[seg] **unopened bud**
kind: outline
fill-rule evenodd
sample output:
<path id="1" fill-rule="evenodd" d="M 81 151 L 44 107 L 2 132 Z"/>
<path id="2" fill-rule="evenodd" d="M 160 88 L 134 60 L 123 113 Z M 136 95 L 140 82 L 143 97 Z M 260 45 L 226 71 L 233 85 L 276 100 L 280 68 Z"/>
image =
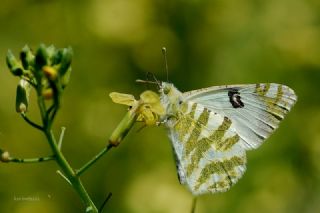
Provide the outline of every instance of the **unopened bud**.
<path id="1" fill-rule="evenodd" d="M 36 53 L 35 60 L 35 64 L 39 69 L 48 64 L 48 55 L 46 47 L 44 44 L 41 44 L 38 49 Z"/>
<path id="2" fill-rule="evenodd" d="M 57 49 L 54 54 L 52 60 L 52 65 L 57 65 L 61 63 L 63 53 L 63 49 Z"/>
<path id="3" fill-rule="evenodd" d="M 27 112 L 29 103 L 30 83 L 23 79 L 21 79 L 17 87 L 16 94 L 16 111 L 19 113 L 23 113 Z"/>
<path id="4" fill-rule="evenodd" d="M 25 70 L 29 70 L 29 66 L 34 66 L 35 57 L 28 46 L 26 45 L 27 46 L 23 47 L 22 51 L 20 53 L 20 57 L 23 67 Z"/>
<path id="5" fill-rule="evenodd" d="M 8 151 L 5 151 L 0 149 L 0 153 L 1 157 L 0 155 L 0 161 L 5 163 L 10 162 L 10 155 Z"/>
<path id="6" fill-rule="evenodd" d="M 56 49 L 54 45 L 51 45 L 46 48 L 46 49 L 48 56 L 48 58 L 50 61 L 51 62 L 56 52 Z"/>
<path id="7" fill-rule="evenodd" d="M 71 67 L 67 70 L 67 71 L 61 78 L 61 82 L 62 88 L 65 88 L 68 84 L 69 83 L 72 70 Z"/>
<path id="8" fill-rule="evenodd" d="M 61 59 L 59 71 L 60 76 L 63 76 L 70 68 L 71 63 L 73 54 L 72 48 L 70 47 L 66 48 L 65 47 L 62 51 L 61 55 Z"/>
<path id="9" fill-rule="evenodd" d="M 18 62 L 13 54 L 9 49 L 7 55 L 6 59 L 7 65 L 12 73 L 13 75 L 17 76 L 21 76 L 23 74 L 23 70 L 19 62 Z"/>
<path id="10" fill-rule="evenodd" d="M 55 80 L 57 77 L 57 70 L 54 68 L 50 66 L 46 66 L 42 67 L 42 69 L 46 77 L 51 80 Z"/>
<path id="11" fill-rule="evenodd" d="M 43 99 L 50 100 L 53 98 L 53 92 L 52 88 L 47 88 L 48 89 L 44 89 L 42 92 L 42 96 L 45 98 Z"/>

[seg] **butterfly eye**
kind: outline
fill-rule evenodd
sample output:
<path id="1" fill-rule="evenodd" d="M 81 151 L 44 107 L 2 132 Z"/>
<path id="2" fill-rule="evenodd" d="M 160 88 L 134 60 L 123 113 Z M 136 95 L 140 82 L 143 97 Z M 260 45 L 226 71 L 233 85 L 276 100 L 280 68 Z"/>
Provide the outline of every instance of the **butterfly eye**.
<path id="1" fill-rule="evenodd" d="M 170 90 L 170 88 L 168 87 L 164 87 L 163 90 L 163 92 L 165 95 L 169 94 Z"/>

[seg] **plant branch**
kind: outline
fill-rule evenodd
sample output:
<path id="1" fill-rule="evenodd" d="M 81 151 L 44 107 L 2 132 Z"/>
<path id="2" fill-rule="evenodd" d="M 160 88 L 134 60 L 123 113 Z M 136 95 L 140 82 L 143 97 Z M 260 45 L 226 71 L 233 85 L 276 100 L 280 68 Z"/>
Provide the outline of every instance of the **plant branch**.
<path id="1" fill-rule="evenodd" d="M 55 104 L 54 104 L 50 106 L 47 111 L 47 114 L 50 114 L 55 107 Z"/>
<path id="2" fill-rule="evenodd" d="M 56 115 L 59 108 L 58 106 L 55 106 L 53 109 L 50 119 L 52 121 L 53 121 Z M 50 116 L 50 115 L 49 114 L 49 116 Z"/>
<path id="3" fill-rule="evenodd" d="M 82 174 L 89 168 L 98 160 L 112 148 L 118 146 L 120 143 L 125 137 L 133 126 L 136 120 L 137 116 L 138 116 L 136 112 L 137 108 L 132 108 L 132 109 L 128 111 L 124 117 L 112 133 L 109 139 L 109 144 L 103 149 L 95 156 L 83 166 L 78 170 L 76 171 L 76 175 L 79 176 Z"/>
<path id="4" fill-rule="evenodd" d="M 23 119 L 29 124 L 35 128 L 41 131 L 43 131 L 43 127 L 35 123 L 28 118 L 25 113 L 20 113 Z"/>
<path id="5" fill-rule="evenodd" d="M 99 209 L 99 213 L 101 213 L 103 209 L 106 204 L 110 199 L 112 197 L 112 193 L 110 192 L 105 200 L 102 204 L 100 208 Z"/>
<path id="6" fill-rule="evenodd" d="M 75 171 L 77 176 L 81 176 L 82 172 L 83 173 L 89 168 L 98 160 L 113 147 L 110 143 L 109 145 L 102 150 L 95 156 L 89 161 L 79 169 Z"/>
<path id="7" fill-rule="evenodd" d="M 60 151 L 61 149 L 63 140 L 65 131 L 67 129 L 65 127 L 61 127 L 61 131 L 58 143 L 58 147 Z"/>
<path id="8" fill-rule="evenodd" d="M 72 186 L 72 184 L 66 176 L 59 170 L 57 170 L 56 173 L 61 176 L 64 180 Z"/>
<path id="9" fill-rule="evenodd" d="M 53 156 L 47 156 L 47 157 L 31 158 L 20 158 L 10 157 L 8 160 L 8 162 L 19 163 L 39 163 L 53 160 L 56 158 Z"/>

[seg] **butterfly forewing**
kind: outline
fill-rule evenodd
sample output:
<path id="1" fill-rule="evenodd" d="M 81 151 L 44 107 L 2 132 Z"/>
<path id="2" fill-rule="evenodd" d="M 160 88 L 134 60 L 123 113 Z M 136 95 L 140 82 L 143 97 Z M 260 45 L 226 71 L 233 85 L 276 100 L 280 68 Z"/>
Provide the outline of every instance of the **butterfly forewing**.
<path id="1" fill-rule="evenodd" d="M 279 123 L 289 111 L 297 99 L 297 98 L 293 90 L 284 85 L 272 83 L 268 83 L 264 84 L 234 85 L 227 86 L 213 87 L 205 89 L 188 92 L 183 94 L 186 101 L 193 101 L 201 104 L 211 110 L 228 117 L 233 121 L 233 127 L 238 133 L 241 139 L 241 144 L 247 149 L 251 149 L 256 148 L 278 127 Z M 233 101 L 237 102 L 241 102 L 241 105 L 232 105 Z M 236 91 L 236 96 L 230 97 L 230 90 L 233 95 Z"/>

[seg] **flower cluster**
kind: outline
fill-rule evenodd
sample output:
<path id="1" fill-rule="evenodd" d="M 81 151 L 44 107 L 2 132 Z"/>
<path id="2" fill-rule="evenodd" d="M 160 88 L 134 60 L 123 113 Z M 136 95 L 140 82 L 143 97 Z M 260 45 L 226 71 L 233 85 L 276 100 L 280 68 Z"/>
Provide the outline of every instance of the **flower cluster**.
<path id="1" fill-rule="evenodd" d="M 20 60 L 17 60 L 11 51 L 9 50 L 6 58 L 7 64 L 12 74 L 20 78 L 17 88 L 16 101 L 16 112 L 23 113 L 27 112 L 29 103 L 29 94 L 32 87 L 36 90 L 38 97 L 42 97 L 47 100 L 53 100 L 56 105 L 59 105 L 59 98 L 61 93 L 68 83 L 71 71 L 72 49 L 70 48 L 57 49 L 53 46 L 46 46 L 42 43 L 34 54 L 29 47 L 25 46 L 20 53 Z"/>

